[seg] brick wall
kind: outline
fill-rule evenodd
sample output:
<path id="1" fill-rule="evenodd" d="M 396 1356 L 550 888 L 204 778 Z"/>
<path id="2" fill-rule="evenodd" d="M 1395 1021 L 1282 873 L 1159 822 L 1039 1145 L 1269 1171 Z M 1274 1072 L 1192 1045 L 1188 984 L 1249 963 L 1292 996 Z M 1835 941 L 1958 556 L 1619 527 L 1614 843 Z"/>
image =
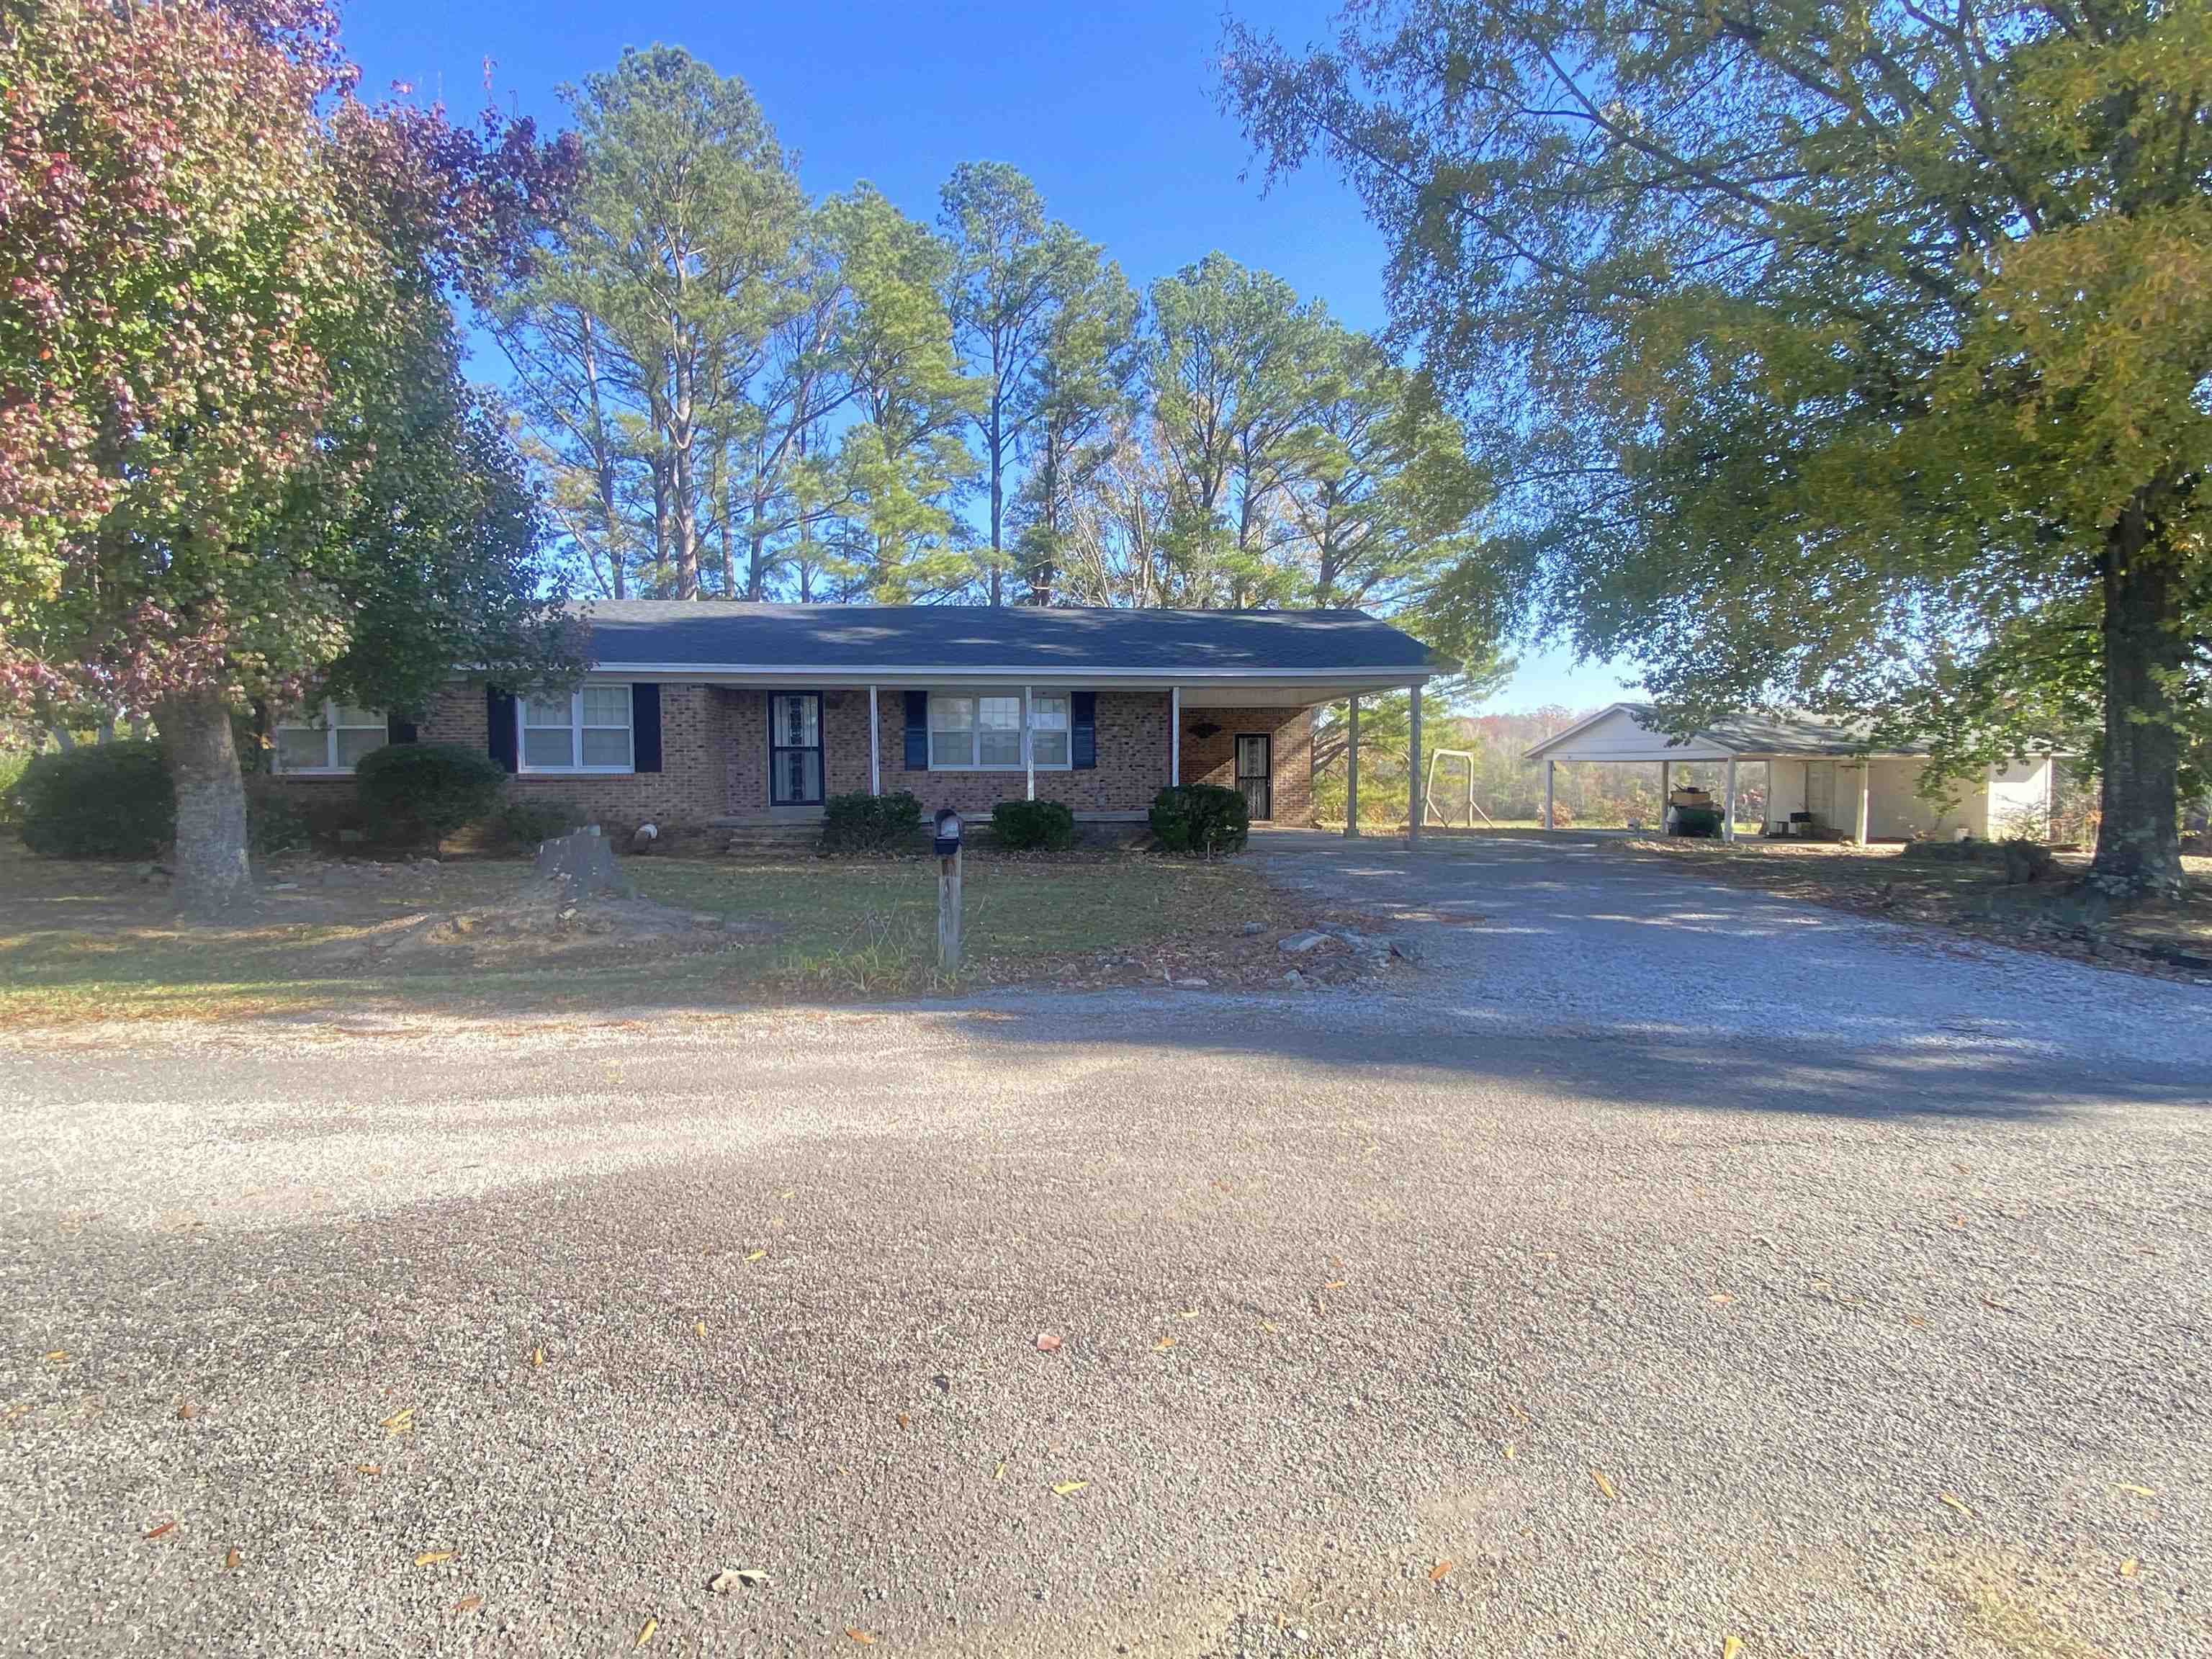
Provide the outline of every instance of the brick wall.
<path id="1" fill-rule="evenodd" d="M 515 775 L 510 786 L 515 796 L 567 799 L 612 827 L 653 820 L 680 826 L 725 816 L 754 816 L 768 811 L 768 691 L 758 688 L 662 684 L 663 757 L 659 774 L 578 776 Z M 1101 690 L 1096 696 L 1097 766 L 1087 770 L 1038 770 L 1037 798 L 1064 802 L 1079 812 L 1141 812 L 1168 780 L 1168 693 Z M 1234 786 L 1234 736 L 1266 730 L 1274 737 L 1274 821 L 1305 823 L 1311 816 L 1311 710 L 1185 708 L 1182 771 L 1184 781 Z M 903 766 L 903 694 L 897 689 L 880 692 L 882 782 L 884 791 L 911 790 L 929 811 L 947 805 L 978 816 L 1001 800 L 1024 798 L 1023 772 L 908 772 Z M 868 691 L 861 688 L 825 688 L 822 695 L 826 793 L 833 794 L 869 788 Z M 455 684 L 442 693 L 419 726 L 420 741 L 488 749 L 485 694 L 478 684 Z M 286 780 L 305 799 L 352 793 L 350 778 Z M 1207 722 L 1221 728 L 1212 738 L 1195 738 L 1189 728 Z"/>
<path id="2" fill-rule="evenodd" d="M 1182 712 L 1182 781 L 1235 788 L 1235 740 L 1237 736 L 1265 733 L 1272 737 L 1273 823 L 1304 825 L 1312 821 L 1312 708 L 1186 708 Z M 1208 737 L 1197 737 L 1192 728 L 1204 724 L 1219 728 Z"/>

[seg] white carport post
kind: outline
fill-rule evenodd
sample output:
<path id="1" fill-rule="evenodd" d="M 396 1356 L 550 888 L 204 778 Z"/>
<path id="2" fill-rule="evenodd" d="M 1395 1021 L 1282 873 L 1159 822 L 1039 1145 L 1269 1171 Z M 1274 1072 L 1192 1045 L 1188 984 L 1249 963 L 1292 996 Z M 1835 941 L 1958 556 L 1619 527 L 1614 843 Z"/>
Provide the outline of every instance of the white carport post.
<path id="1" fill-rule="evenodd" d="M 1737 793 L 1737 757 L 1732 753 L 1726 763 L 1725 799 L 1723 829 L 1723 838 L 1725 843 L 1733 843 L 1736 838 L 1735 813 Z"/>
<path id="2" fill-rule="evenodd" d="M 1035 798 L 1035 769 L 1032 738 L 1030 730 L 1032 698 L 1031 687 L 1024 685 L 1022 700 L 1022 748 L 1026 779 L 1026 799 L 1033 801 Z"/>
<path id="3" fill-rule="evenodd" d="M 1410 690 L 1408 794 L 1408 846 L 1418 844 L 1424 811 L 1424 781 L 1421 767 L 1422 685 L 1417 683 Z"/>
<path id="4" fill-rule="evenodd" d="M 1662 836 L 1668 832 L 1672 760 L 1662 759 L 1659 763 L 1661 788 L 1659 793 L 1660 814 L 1660 830 Z"/>
<path id="5" fill-rule="evenodd" d="M 1168 738 L 1169 748 L 1169 780 L 1170 787 L 1180 787 L 1180 687 L 1171 687 Z"/>
<path id="6" fill-rule="evenodd" d="M 1347 739 L 1347 819 L 1345 832 L 1346 838 L 1356 838 L 1358 835 L 1358 757 L 1359 700 L 1356 693 L 1348 699 Z"/>
<path id="7" fill-rule="evenodd" d="M 1870 816 L 1870 763 L 1863 759 L 1858 769 L 1858 782 L 1854 818 L 1854 838 L 1858 845 L 1864 848 L 1869 839 Z"/>
<path id="8" fill-rule="evenodd" d="M 872 684 L 869 687 L 869 733 L 871 795 L 881 795 L 881 783 L 878 686 Z"/>
<path id="9" fill-rule="evenodd" d="M 1556 761 L 1547 757 L 1545 765 L 1545 779 L 1543 827 L 1547 832 L 1554 828 L 1554 810 Z"/>

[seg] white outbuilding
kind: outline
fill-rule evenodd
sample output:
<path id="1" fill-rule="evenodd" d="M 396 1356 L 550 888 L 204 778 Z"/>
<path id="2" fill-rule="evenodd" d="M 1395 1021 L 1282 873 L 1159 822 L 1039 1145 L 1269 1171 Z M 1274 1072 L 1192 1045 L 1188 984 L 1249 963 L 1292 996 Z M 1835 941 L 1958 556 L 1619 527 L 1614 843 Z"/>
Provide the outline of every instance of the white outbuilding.
<path id="1" fill-rule="evenodd" d="M 1866 749 L 1863 729 L 1843 719 L 1793 711 L 1727 717 L 1683 738 L 1658 729 L 1649 705 L 1620 702 L 1530 747 L 1524 758 L 1545 765 L 1545 825 L 1553 828 L 1556 768 L 1560 763 L 1649 763 L 1658 768 L 1663 802 L 1675 763 L 1719 763 L 1724 772 L 1724 835 L 1733 840 L 1741 768 L 1763 763 L 1767 769 L 1764 828 L 1771 834 L 1808 829 L 1859 842 L 1957 836 L 1962 831 L 1989 840 L 2027 831 L 2046 834 L 2053 803 L 2054 767 L 2049 754 L 1989 769 L 1983 776 L 1953 781 L 1932 802 L 1917 792 L 1927 762 L 1923 752 L 1907 748 Z"/>

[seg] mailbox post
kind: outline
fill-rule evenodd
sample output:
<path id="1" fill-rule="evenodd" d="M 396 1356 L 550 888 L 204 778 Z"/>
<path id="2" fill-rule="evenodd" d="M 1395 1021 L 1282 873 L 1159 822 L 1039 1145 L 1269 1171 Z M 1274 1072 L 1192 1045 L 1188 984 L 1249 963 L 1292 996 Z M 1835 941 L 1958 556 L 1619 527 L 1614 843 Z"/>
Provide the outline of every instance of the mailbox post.
<path id="1" fill-rule="evenodd" d="M 948 808 L 935 812 L 933 826 L 933 847 L 939 860 L 939 942 L 940 966 L 947 971 L 957 969 L 961 960 L 962 854 L 962 822 L 957 811 Z"/>

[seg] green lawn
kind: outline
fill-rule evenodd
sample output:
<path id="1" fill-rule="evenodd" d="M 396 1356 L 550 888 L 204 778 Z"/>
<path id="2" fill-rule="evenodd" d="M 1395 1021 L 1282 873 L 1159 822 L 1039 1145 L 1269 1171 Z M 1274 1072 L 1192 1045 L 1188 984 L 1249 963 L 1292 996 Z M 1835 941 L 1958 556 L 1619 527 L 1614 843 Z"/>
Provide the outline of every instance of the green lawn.
<path id="1" fill-rule="evenodd" d="M 893 995 L 1054 977 L 1067 963 L 1238 936 L 1244 922 L 1286 923 L 1286 901 L 1243 864 L 1181 862 L 1125 853 L 1033 860 L 970 855 L 965 874 L 966 963 L 957 981 L 937 970 L 935 860 L 640 859 L 625 862 L 640 897 L 678 911 L 751 923 L 743 933 L 702 927 L 667 939 L 501 939 L 489 927 L 427 949 L 409 943 L 453 918 L 501 917 L 532 881 L 526 865 L 489 860 L 392 867 L 374 879 L 326 890 L 318 865 L 300 870 L 296 890 L 264 890 L 258 913 L 235 924 L 204 927 L 179 922 L 161 883 L 140 884 L 128 866 L 36 860 L 11 842 L 0 844 L 0 1026 L 27 1027 L 107 1018 L 255 1017 L 447 1011 L 469 1015 L 637 1007 L 711 1006 L 773 1000 Z"/>

